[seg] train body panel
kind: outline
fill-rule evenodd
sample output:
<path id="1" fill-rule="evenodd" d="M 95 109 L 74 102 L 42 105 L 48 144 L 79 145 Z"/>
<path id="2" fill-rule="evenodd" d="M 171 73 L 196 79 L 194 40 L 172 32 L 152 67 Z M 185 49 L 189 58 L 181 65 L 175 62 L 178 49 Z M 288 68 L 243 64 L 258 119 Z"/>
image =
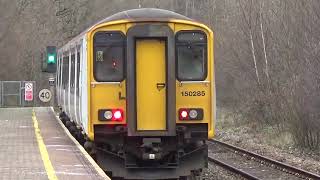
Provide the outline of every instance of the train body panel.
<path id="1" fill-rule="evenodd" d="M 94 58 L 96 58 L 93 54 L 94 47 L 93 42 L 95 33 L 100 32 L 117 32 L 124 38 L 125 38 L 124 34 L 126 33 L 126 24 L 121 21 L 110 23 L 104 26 L 99 25 L 95 28 L 92 28 L 87 34 L 87 60 L 88 58 L 87 65 L 88 70 L 87 74 L 88 80 L 87 78 L 88 88 L 88 115 L 89 119 L 88 128 L 88 137 L 90 140 L 94 140 L 94 124 L 118 124 L 119 122 L 114 121 L 112 122 L 108 122 L 99 120 L 99 110 L 108 109 L 122 109 L 125 116 L 126 107 L 126 103 L 125 99 L 121 100 L 120 101 L 119 97 L 125 97 L 126 91 L 126 82 L 123 74 L 119 81 L 103 81 L 96 80 L 94 73 L 94 68 L 101 68 L 99 67 L 94 67 Z M 124 120 L 119 124 L 124 124 L 127 122 Z M 124 55 L 124 50 L 123 48 L 121 54 Z M 120 66 L 124 66 L 124 62 L 122 62 Z M 119 64 L 117 64 L 115 68 L 119 67 Z"/>
<path id="2" fill-rule="evenodd" d="M 214 126 L 213 122 L 215 118 L 215 113 L 211 110 L 215 108 L 215 86 L 214 77 L 213 44 L 213 35 L 212 31 L 202 25 L 196 24 L 190 24 L 183 21 L 179 21 L 175 23 L 175 33 L 184 32 L 200 32 L 205 33 L 207 44 L 205 45 L 207 60 L 205 64 L 207 70 L 204 74 L 205 78 L 202 78 L 198 81 L 189 81 L 183 82 L 183 80 L 179 81 L 179 76 L 176 83 L 177 85 L 176 98 L 177 96 L 177 113 L 180 108 L 203 108 L 204 112 L 204 119 L 200 122 L 196 120 L 182 121 L 177 118 L 177 123 L 208 123 L 208 138 L 212 138 L 214 133 Z"/>
<path id="3" fill-rule="evenodd" d="M 57 86 L 58 104 L 71 122 L 82 132 L 87 143 L 91 142 L 95 144 L 88 149 L 97 155 L 97 161 L 102 168 L 113 173 L 117 177 L 151 179 L 161 174 L 172 173 L 163 177 L 172 178 L 188 175 L 206 166 L 207 160 L 207 147 L 205 140 L 214 136 L 215 107 L 215 95 L 213 37 L 213 32 L 206 26 L 180 15 L 167 11 L 152 9 L 140 9 L 117 14 L 101 21 L 88 29 L 59 49 L 58 54 Z M 146 167 L 154 173 L 147 177 Z"/>
<path id="4" fill-rule="evenodd" d="M 79 84 L 81 88 L 79 89 L 80 91 L 80 111 L 81 117 L 80 122 L 82 123 L 81 126 L 82 126 L 85 133 L 85 134 L 89 134 L 89 107 L 88 103 L 89 95 L 88 91 L 89 87 L 88 80 L 88 70 L 87 51 L 87 38 L 86 36 L 81 39 L 82 43 L 81 50 L 83 59 L 80 64 L 81 68 L 80 74 L 81 80 Z"/>

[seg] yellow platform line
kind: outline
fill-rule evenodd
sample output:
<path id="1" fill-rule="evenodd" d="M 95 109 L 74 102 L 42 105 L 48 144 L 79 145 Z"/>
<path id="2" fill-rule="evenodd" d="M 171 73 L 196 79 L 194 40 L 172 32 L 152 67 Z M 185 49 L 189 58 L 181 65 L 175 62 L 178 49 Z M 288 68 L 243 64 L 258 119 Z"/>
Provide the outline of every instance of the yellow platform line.
<path id="1" fill-rule="evenodd" d="M 34 126 L 35 133 L 38 144 L 38 148 L 39 148 L 42 160 L 45 167 L 46 172 L 49 179 L 50 180 L 58 180 L 57 176 L 56 175 L 55 171 L 50 160 L 48 152 L 42 137 L 40 131 L 37 118 L 36 117 L 34 109 L 33 108 L 32 114 L 32 118 Z"/>

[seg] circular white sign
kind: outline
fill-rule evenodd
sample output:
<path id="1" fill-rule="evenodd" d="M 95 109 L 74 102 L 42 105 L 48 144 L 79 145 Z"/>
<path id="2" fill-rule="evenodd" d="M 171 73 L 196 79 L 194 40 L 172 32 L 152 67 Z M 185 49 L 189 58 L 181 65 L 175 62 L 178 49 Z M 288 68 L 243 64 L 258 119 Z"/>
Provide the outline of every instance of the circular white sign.
<path id="1" fill-rule="evenodd" d="M 33 89 L 33 84 L 31 83 L 25 83 L 25 91 L 32 91 Z"/>
<path id="2" fill-rule="evenodd" d="M 52 96 L 51 91 L 47 89 L 42 89 L 39 93 L 39 98 L 42 102 L 46 102 L 45 103 L 50 101 Z"/>

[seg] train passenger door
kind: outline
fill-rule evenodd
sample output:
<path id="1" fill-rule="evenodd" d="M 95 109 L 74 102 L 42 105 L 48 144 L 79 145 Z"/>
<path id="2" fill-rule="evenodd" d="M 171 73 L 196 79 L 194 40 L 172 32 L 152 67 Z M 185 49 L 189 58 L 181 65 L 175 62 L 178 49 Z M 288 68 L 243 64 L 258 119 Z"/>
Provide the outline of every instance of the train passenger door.
<path id="1" fill-rule="evenodd" d="M 127 35 L 126 83 L 127 101 L 127 114 L 128 136 L 175 136 L 176 132 L 176 119 L 176 114 L 175 110 L 176 102 L 176 90 L 175 65 L 174 42 L 174 34 L 171 28 L 166 24 L 140 24 L 132 27 L 128 30 Z"/>
<path id="2" fill-rule="evenodd" d="M 137 130 L 139 131 L 162 130 L 166 130 L 166 64 L 166 52 L 165 41 L 160 39 L 136 39 L 136 90 L 137 118 Z"/>

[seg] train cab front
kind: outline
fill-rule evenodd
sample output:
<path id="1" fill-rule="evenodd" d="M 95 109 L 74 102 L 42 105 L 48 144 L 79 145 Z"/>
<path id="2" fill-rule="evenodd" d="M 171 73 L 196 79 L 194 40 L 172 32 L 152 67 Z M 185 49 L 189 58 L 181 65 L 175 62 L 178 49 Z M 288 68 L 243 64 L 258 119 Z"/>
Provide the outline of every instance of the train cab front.
<path id="1" fill-rule="evenodd" d="M 182 23 L 165 22 L 149 23 L 141 23 L 119 24 L 94 30 L 92 34 L 93 59 L 93 68 L 92 83 L 90 87 L 91 119 L 97 119 L 92 124 L 94 143 L 90 148 L 100 166 L 106 171 L 111 172 L 113 177 L 121 177 L 127 179 L 168 179 L 188 176 L 193 173 L 199 173 L 201 169 L 207 166 L 207 149 L 206 140 L 213 134 L 212 117 L 212 87 L 210 83 L 212 77 L 210 65 L 212 55 L 208 46 L 212 47 L 212 42 L 208 45 L 208 36 L 212 36 L 206 29 Z"/>

